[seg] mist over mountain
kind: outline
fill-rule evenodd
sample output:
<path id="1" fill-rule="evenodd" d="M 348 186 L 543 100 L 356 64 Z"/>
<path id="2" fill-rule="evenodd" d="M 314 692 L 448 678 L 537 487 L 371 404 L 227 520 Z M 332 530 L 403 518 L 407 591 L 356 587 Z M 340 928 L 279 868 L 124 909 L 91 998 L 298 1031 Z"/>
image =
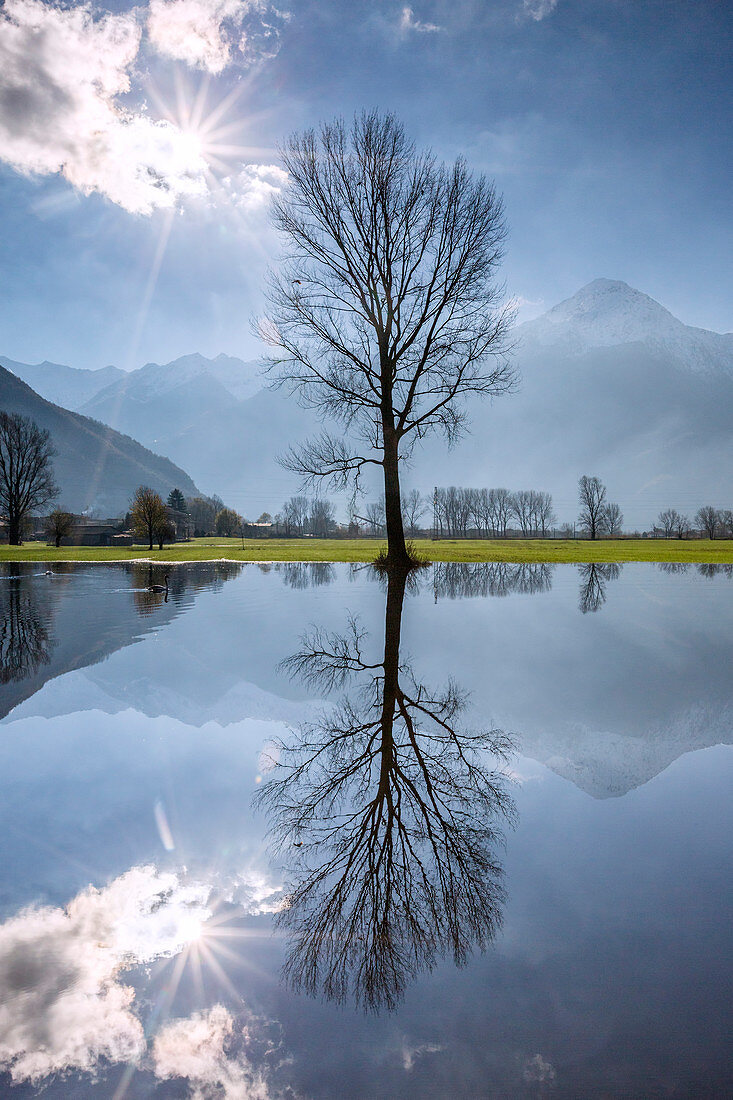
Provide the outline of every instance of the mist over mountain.
<path id="1" fill-rule="evenodd" d="M 402 481 L 429 494 L 435 484 L 540 489 L 552 492 L 559 521 L 571 521 L 577 515 L 577 480 L 581 474 L 598 475 L 607 485 L 610 499 L 621 504 L 625 529 L 650 529 L 660 509 L 671 506 L 692 515 L 702 503 L 728 507 L 733 473 L 730 414 L 733 397 L 733 334 L 719 334 L 685 325 L 651 297 L 619 281 L 598 278 L 539 318 L 516 327 L 514 360 L 520 380 L 516 393 L 488 402 L 469 402 L 469 434 L 450 452 L 436 436 L 417 449 Z M 283 391 L 267 389 L 262 364 L 220 355 L 212 360 L 193 354 L 164 365 L 150 364 L 100 387 L 78 407 L 184 466 L 205 492 L 217 492 L 246 516 L 276 510 L 299 486 L 296 478 L 282 470 L 276 458 L 291 445 L 319 430 L 319 420 Z"/>
<path id="2" fill-rule="evenodd" d="M 46 361 L 39 364 L 25 364 L 3 357 L 0 361 L 0 365 L 18 377 L 47 400 L 64 408 L 76 410 L 98 392 L 123 376 L 125 372 L 114 366 L 109 366 L 96 370 L 86 370 Z"/>
<path id="3" fill-rule="evenodd" d="M 123 515 L 135 490 L 141 484 L 148 485 L 165 497 L 177 486 L 187 495 L 193 495 L 198 491 L 192 479 L 179 467 L 130 438 L 115 431 L 106 425 L 53 404 L 42 397 L 9 371 L 0 366 L 0 409 L 30 417 L 41 427 L 48 430 L 57 453 L 53 461 L 55 477 L 61 489 L 58 503 L 71 511 L 80 512 L 90 509 L 103 516 Z"/>

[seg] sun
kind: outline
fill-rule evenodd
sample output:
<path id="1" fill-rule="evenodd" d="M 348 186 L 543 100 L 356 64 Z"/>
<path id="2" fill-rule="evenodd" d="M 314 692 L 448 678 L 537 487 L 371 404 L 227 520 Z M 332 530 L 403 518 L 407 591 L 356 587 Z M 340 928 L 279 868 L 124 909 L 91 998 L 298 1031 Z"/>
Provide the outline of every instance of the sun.
<path id="1" fill-rule="evenodd" d="M 191 155 L 201 157 L 207 166 L 210 183 L 230 174 L 238 165 L 258 158 L 264 152 L 261 148 L 246 144 L 242 139 L 254 120 L 253 115 L 242 110 L 242 105 L 249 87 L 249 80 L 241 79 L 231 90 L 217 98 L 211 78 L 208 74 L 201 77 L 198 87 L 194 87 L 189 78 L 176 69 L 174 90 L 170 98 L 166 97 L 152 81 L 148 80 L 146 91 L 160 116 L 175 127 L 189 147 Z"/>

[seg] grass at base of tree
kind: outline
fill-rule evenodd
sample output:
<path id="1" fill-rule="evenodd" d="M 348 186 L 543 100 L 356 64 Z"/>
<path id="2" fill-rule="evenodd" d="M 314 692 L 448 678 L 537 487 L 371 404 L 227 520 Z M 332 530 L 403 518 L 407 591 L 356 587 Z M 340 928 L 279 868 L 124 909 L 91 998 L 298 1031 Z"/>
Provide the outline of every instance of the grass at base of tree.
<path id="1" fill-rule="evenodd" d="M 247 539 L 231 538 L 214 537 L 194 539 L 150 551 L 145 545 L 126 548 L 86 547 L 49 547 L 39 542 L 29 542 L 20 547 L 0 546 L 0 562 L 41 562 L 68 561 L 87 562 L 144 560 L 175 563 L 224 559 L 239 561 L 373 562 L 385 545 L 384 540 L 364 539 Z M 439 540 L 417 539 L 411 544 L 415 552 L 430 562 L 476 562 L 487 561 L 563 563 L 608 562 L 646 562 L 733 563 L 733 540 L 619 539 L 615 540 Z"/>

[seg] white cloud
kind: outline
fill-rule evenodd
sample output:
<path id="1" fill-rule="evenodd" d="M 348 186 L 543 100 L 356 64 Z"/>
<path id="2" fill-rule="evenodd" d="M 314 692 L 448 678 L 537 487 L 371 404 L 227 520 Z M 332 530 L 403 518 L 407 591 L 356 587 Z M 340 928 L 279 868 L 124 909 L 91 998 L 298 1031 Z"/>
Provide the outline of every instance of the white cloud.
<path id="1" fill-rule="evenodd" d="M 142 38 L 137 11 L 97 15 L 89 2 L 63 9 L 37 0 L 7 0 L 0 13 L 0 158 L 24 174 L 60 174 L 82 194 L 100 193 L 129 212 L 143 214 L 177 206 L 184 200 L 212 198 L 206 136 L 185 130 L 169 120 L 152 118 L 143 110 L 120 103 L 120 97 L 131 92 L 131 76 Z M 171 55 L 213 70 L 227 62 L 229 45 L 221 35 L 221 19 L 237 17 L 253 6 L 237 0 L 175 0 L 171 3 L 153 0 L 150 10 L 151 27 L 157 26 L 157 46 Z M 241 170 L 239 203 L 256 207 L 278 186 L 278 168 L 254 165 Z M 194 30 L 183 33 L 189 24 L 175 14 L 183 4 L 187 20 L 193 20 Z M 209 22 L 194 19 L 195 12 L 208 13 Z M 244 51 L 246 35 L 240 27 L 239 48 Z"/>
<path id="2" fill-rule="evenodd" d="M 244 165 L 236 176 L 225 181 L 232 201 L 238 208 L 251 212 L 263 207 L 273 195 L 280 191 L 287 180 L 287 174 L 275 165 L 252 165 Z"/>
<path id="3" fill-rule="evenodd" d="M 539 21 L 551 14 L 557 6 L 558 0 L 523 0 L 523 10 L 525 15 L 530 18 Z"/>
<path id="4" fill-rule="evenodd" d="M 268 6 L 260 0 L 150 0 L 147 28 L 151 42 L 160 54 L 214 74 L 220 74 L 234 59 L 247 61 L 259 56 L 271 56 L 277 51 L 278 33 L 275 22 L 287 16 L 273 10 L 268 17 Z"/>
<path id="5" fill-rule="evenodd" d="M 152 1051 L 153 1071 L 159 1079 L 186 1078 L 191 1086 L 191 1100 L 268 1100 L 273 1094 L 265 1075 L 251 1063 L 246 1053 L 247 1028 L 242 1028 L 222 1005 L 217 1004 L 207 1012 L 195 1013 L 190 1017 L 173 1021 L 162 1028 L 154 1040 Z"/>
<path id="6" fill-rule="evenodd" d="M 434 33 L 439 32 L 442 28 L 436 24 L 422 21 L 416 18 L 412 7 L 408 6 L 404 6 L 401 11 L 400 20 L 400 31 L 404 34 L 413 31 L 419 33 Z"/>
<path id="7" fill-rule="evenodd" d="M 151 866 L 134 868 L 100 890 L 90 887 L 75 897 L 65 909 L 53 907 L 30 908 L 0 925 L 0 1068 L 10 1072 L 13 1079 L 37 1082 L 49 1074 L 70 1069 L 92 1071 L 102 1056 L 111 1062 L 136 1062 L 143 1056 L 146 1046 L 142 1025 L 132 1010 L 134 991 L 119 981 L 123 969 L 179 953 L 194 937 L 211 912 L 207 909 L 208 887 L 183 885 L 174 873 L 161 874 Z"/>
<path id="8" fill-rule="evenodd" d="M 162 873 L 151 865 L 133 868 L 100 890 L 89 886 L 64 907 L 31 907 L 0 925 L 0 1070 L 9 1072 L 14 1082 L 29 1081 L 39 1086 L 48 1075 L 73 1071 L 95 1073 L 102 1058 L 111 1063 L 125 1062 L 154 1072 L 160 1079 L 186 1078 L 194 1100 L 266 1100 L 276 1095 L 266 1075 L 280 1063 L 272 1057 L 280 1048 L 279 1025 L 242 1009 L 235 1019 L 220 1003 L 208 1011 L 164 1023 L 150 1047 L 136 1009 L 134 988 L 123 980 L 124 971 L 164 958 L 173 958 L 202 937 L 214 944 L 218 926 L 204 927 L 212 913 L 210 886 L 184 882 L 175 872 Z M 271 912 L 278 894 L 263 876 L 231 883 L 230 900 L 246 913 Z"/>
<path id="9" fill-rule="evenodd" d="M 0 157 L 22 172 L 42 174 L 61 173 L 72 185 L 85 194 L 97 191 L 131 212 L 148 214 L 155 208 L 173 206 L 181 197 L 206 194 L 206 163 L 195 140 L 168 121 L 157 121 L 119 106 L 115 98 L 130 90 L 129 72 L 139 49 L 140 31 L 133 13 L 95 17 L 87 3 L 65 10 L 34 0 L 6 0 L 0 19 Z"/>

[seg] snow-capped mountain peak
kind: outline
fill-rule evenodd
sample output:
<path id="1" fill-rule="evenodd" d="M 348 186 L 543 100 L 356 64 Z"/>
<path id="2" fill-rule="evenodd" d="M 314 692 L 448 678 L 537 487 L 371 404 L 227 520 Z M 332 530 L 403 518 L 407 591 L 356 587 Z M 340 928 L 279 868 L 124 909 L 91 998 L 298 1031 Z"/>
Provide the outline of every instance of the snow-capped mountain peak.
<path id="1" fill-rule="evenodd" d="M 581 353 L 591 348 L 601 348 L 633 343 L 642 343 L 697 370 L 722 367 L 729 372 L 733 350 L 733 337 L 685 325 L 653 298 L 622 281 L 600 278 L 584 286 L 572 297 L 561 302 L 539 318 L 518 327 L 523 340 L 546 346 L 561 346 L 569 353 Z"/>

